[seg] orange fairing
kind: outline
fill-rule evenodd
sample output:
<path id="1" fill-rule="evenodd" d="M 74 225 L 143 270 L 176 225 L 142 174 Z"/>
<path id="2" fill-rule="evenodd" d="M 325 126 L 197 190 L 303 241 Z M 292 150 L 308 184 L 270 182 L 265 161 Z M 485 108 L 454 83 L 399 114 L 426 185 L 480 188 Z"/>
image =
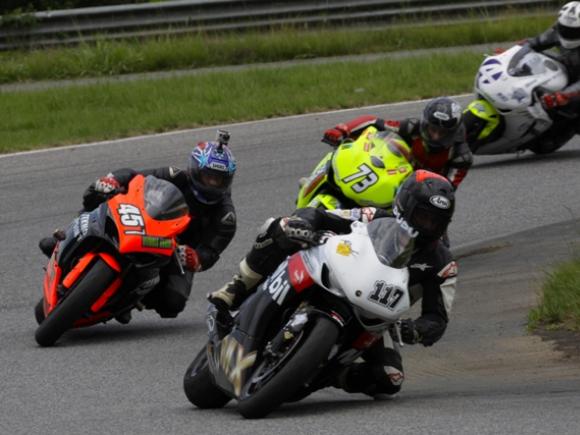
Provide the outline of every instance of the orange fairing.
<path id="1" fill-rule="evenodd" d="M 47 266 L 46 273 L 44 277 L 44 283 L 43 287 L 44 291 L 44 312 L 45 314 L 51 311 L 57 302 L 57 289 L 61 277 L 62 271 L 57 263 L 55 258 L 59 248 L 56 248 L 53 253 Z"/>
<path id="2" fill-rule="evenodd" d="M 96 255 L 95 253 L 88 253 L 77 262 L 77 263 L 65 277 L 62 282 L 63 286 L 67 288 L 71 288 L 72 286 L 77 280 L 82 273 L 91 262 Z"/>
<path id="3" fill-rule="evenodd" d="M 118 290 L 121 285 L 122 281 L 120 277 L 117 277 L 92 306 L 91 308 L 92 312 L 97 313 L 106 303 L 114 293 Z"/>
<path id="4" fill-rule="evenodd" d="M 182 216 L 175 219 L 162 221 L 154 219 L 146 212 L 144 200 L 145 177 L 141 175 L 136 175 L 129 184 L 127 193 L 116 195 L 108 201 L 109 208 L 119 231 L 119 252 L 123 254 L 139 252 L 168 256 L 172 255 L 175 248 L 175 237 L 186 228 L 190 220 L 190 216 Z M 149 243 L 155 239 L 158 243 Z M 148 243 L 144 243 L 146 239 Z"/>
<path id="5" fill-rule="evenodd" d="M 91 252 L 84 255 L 62 280 L 62 286 L 65 288 L 71 288 L 77 282 L 79 278 L 87 268 L 92 263 L 94 258 L 98 256 L 110 267 L 117 272 L 121 272 L 121 268 L 115 258 L 109 254 L 105 253 L 93 253 Z M 58 296 L 57 289 L 62 272 L 55 260 L 55 254 L 53 254 L 47 268 L 44 281 L 45 309 L 45 314 L 53 310 L 58 301 Z M 120 284 L 119 278 L 119 284 L 115 289 L 110 291 L 103 303 L 117 290 Z"/>

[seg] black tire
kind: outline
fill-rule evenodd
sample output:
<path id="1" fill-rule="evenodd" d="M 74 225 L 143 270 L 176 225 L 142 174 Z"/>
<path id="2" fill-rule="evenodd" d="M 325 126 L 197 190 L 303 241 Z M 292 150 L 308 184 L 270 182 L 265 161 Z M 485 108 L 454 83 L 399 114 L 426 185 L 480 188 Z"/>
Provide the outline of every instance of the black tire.
<path id="1" fill-rule="evenodd" d="M 232 399 L 216 386 L 214 382 L 208 365 L 206 348 L 204 347 L 198 354 L 188 368 L 184 376 L 183 385 L 185 394 L 190 402 L 197 407 L 203 409 L 207 409 L 222 408 Z"/>
<path id="2" fill-rule="evenodd" d="M 44 300 L 42 297 L 37 304 L 36 303 L 34 314 L 35 314 L 35 318 L 37 322 L 39 325 L 43 322 L 45 318 L 44 309 Z"/>
<path id="3" fill-rule="evenodd" d="M 321 316 L 316 319 L 314 325 L 308 334 L 304 336 L 285 365 L 264 385 L 257 391 L 246 398 L 239 400 L 238 409 L 242 416 L 246 418 L 262 418 L 271 412 L 289 398 L 295 396 L 328 356 L 339 335 L 339 326 L 329 318 Z"/>
<path id="4" fill-rule="evenodd" d="M 117 273 L 113 270 L 104 262 L 100 259 L 98 259 L 77 285 L 73 288 L 68 296 L 58 304 L 54 310 L 50 312 L 37 329 L 35 333 L 35 338 L 38 344 L 44 347 L 53 345 L 59 339 L 62 334 L 73 326 L 74 322 L 87 312 L 94 303 L 110 285 L 116 277 Z"/>
<path id="5" fill-rule="evenodd" d="M 537 144 L 530 147 L 529 148 L 532 152 L 538 155 L 543 155 L 552 153 L 559 149 L 566 144 L 564 143 L 566 142 L 559 144 L 552 144 L 551 146 L 543 144 Z"/>

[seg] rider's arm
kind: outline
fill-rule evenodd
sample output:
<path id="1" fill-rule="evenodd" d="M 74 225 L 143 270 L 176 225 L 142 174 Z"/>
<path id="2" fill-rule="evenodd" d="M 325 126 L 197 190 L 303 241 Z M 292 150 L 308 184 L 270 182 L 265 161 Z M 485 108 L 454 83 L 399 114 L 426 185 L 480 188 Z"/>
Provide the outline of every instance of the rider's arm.
<path id="1" fill-rule="evenodd" d="M 461 139 L 454 144 L 448 165 L 446 176 L 451 182 L 456 189 L 461 182 L 462 182 L 473 163 L 473 155 L 466 141 L 464 140 L 465 134 L 461 133 Z"/>
<path id="2" fill-rule="evenodd" d="M 338 234 L 343 234 L 351 232 L 351 225 L 353 221 L 368 222 L 376 218 L 391 216 L 386 210 L 370 207 L 339 210 L 326 210 L 314 208 L 297 209 L 293 214 L 309 222 L 314 231 L 325 230 L 331 231 Z"/>
<path id="3" fill-rule="evenodd" d="M 457 273 L 457 265 L 448 249 L 444 247 L 443 243 L 439 241 L 436 249 L 433 254 L 435 260 L 430 264 L 433 268 L 426 268 L 423 273 L 413 268 L 411 263 L 411 273 L 421 273 L 422 277 L 418 284 L 422 287 L 422 304 L 421 315 L 415 321 L 415 325 L 420 337 L 420 343 L 426 346 L 430 346 L 439 340 L 445 332 L 456 291 Z"/>
<path id="4" fill-rule="evenodd" d="M 214 210 L 210 212 L 212 215 L 208 228 L 204 228 L 203 235 L 200 241 L 195 247 L 200 259 L 201 266 L 201 270 L 206 270 L 213 266 L 234 237 L 237 228 L 236 219 L 236 212 L 231 197 L 226 196 L 220 204 L 215 206 Z"/>
<path id="5" fill-rule="evenodd" d="M 539 35 L 533 38 L 528 39 L 527 42 L 533 50 L 538 51 L 543 51 L 556 46 L 560 43 L 559 42 L 558 33 L 554 26 Z"/>
<path id="6" fill-rule="evenodd" d="M 117 188 L 126 188 L 131 179 L 139 172 L 129 168 L 124 168 L 112 172 L 103 177 L 101 177 L 90 184 L 83 194 L 83 211 L 91 211 L 107 199 L 112 191 Z M 103 190 L 103 186 L 108 187 Z"/>
<path id="7" fill-rule="evenodd" d="M 384 120 L 372 115 L 363 115 L 344 123 L 337 124 L 334 128 L 326 130 L 321 141 L 333 146 L 338 146 L 344 139 L 357 139 L 365 129 L 371 126 L 377 128 L 377 130 L 381 131 L 385 130 Z"/>

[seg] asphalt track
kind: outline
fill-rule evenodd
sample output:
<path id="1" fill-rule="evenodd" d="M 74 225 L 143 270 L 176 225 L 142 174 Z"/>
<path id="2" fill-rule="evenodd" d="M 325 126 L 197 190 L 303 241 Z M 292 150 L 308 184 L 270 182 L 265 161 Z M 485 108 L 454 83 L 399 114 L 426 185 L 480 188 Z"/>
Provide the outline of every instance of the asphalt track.
<path id="1" fill-rule="evenodd" d="M 535 290 L 549 264 L 572 255 L 573 242 L 580 239 L 578 224 L 561 224 L 580 217 L 580 140 L 576 140 L 551 156 L 537 157 L 531 154 L 476 158 L 476 164 L 459 190 L 457 213 L 449 232 L 454 246 L 459 246 L 461 279 L 453 317 L 445 337 L 433 348 L 407 347 L 402 350 L 408 378 L 400 395 L 394 400 L 381 402 L 329 388 L 297 404 L 286 405 L 263 421 L 243 421 L 232 405 L 217 411 L 199 411 L 190 406 L 181 390 L 182 373 L 205 339 L 204 295 L 230 278 L 261 222 L 267 217 L 291 212 L 299 176 L 307 174 L 327 149 L 317 140 L 324 128 L 364 112 L 387 114 L 394 118 L 417 114 L 420 103 L 403 104 L 263 121 L 229 126 L 239 167 L 233 193 L 239 219 L 239 232 L 215 268 L 196 277 L 190 303 L 177 320 L 161 320 L 150 312 L 136 313 L 130 325 L 106 324 L 67 334 L 56 348 L 39 349 L 34 340 L 33 306 L 38 299 L 45 260 L 36 247 L 38 239 L 58 226 L 66 225 L 80 207 L 80 195 L 89 182 L 112 169 L 127 166 L 142 168 L 172 164 L 183 165 L 193 142 L 214 137 L 214 129 L 203 129 L 44 152 L 36 152 L 0 157 L 0 362 L 0 434 L 299 434 L 399 433 L 404 434 L 580 434 L 580 362 L 559 351 L 553 343 L 525 333 L 525 315 L 535 299 Z"/>

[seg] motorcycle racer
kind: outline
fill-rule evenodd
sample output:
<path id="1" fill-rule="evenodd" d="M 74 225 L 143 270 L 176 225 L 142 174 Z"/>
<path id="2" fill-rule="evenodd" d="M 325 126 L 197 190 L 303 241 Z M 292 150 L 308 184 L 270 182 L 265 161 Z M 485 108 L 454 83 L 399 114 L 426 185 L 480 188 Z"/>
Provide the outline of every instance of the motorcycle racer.
<path id="1" fill-rule="evenodd" d="M 371 115 L 363 115 L 325 131 L 322 141 L 335 147 L 341 144 L 344 140 L 357 138 L 367 127 L 372 126 L 381 131 L 390 130 L 400 135 L 411 148 L 414 169 L 424 169 L 438 173 L 448 178 L 456 189 L 465 177 L 473 161 L 473 157 L 465 139 L 465 130 L 462 120 L 462 113 L 461 106 L 453 99 L 446 97 L 440 97 L 432 100 L 427 103 L 420 118 L 409 118 L 401 120 L 387 120 Z"/>
<path id="2" fill-rule="evenodd" d="M 181 265 L 174 261 L 160 271 L 160 282 L 142 301 L 146 308 L 153 309 L 163 318 L 175 318 L 184 308 L 191 291 L 194 273 L 211 268 L 232 239 L 236 230 L 236 213 L 231 197 L 231 186 L 236 169 L 236 160 L 228 145 L 229 133 L 219 130 L 217 140 L 197 143 L 189 157 L 188 169 L 184 170 L 172 166 L 137 171 L 129 168 L 119 169 L 99 178 L 88 187 L 83 196 L 83 211 L 91 211 L 111 196 L 124 190 L 136 174 L 151 175 L 170 182 L 179 188 L 187 203 L 191 220 L 184 232 L 179 235 L 177 252 Z M 58 240 L 53 236 L 44 238 L 40 241 L 39 247 L 49 258 Z M 130 311 L 124 316 L 116 319 L 122 323 L 130 322 Z"/>
<path id="3" fill-rule="evenodd" d="M 567 87 L 559 92 L 551 94 L 546 94 L 542 97 L 544 106 L 549 109 L 566 106 L 572 103 L 576 108 L 580 102 L 580 1 L 573 1 L 567 3 L 560 9 L 556 23 L 550 28 L 541 34 L 526 41 L 531 48 L 541 52 L 551 48 L 558 48 L 559 54 L 557 58 L 567 69 L 569 76 L 569 83 Z"/>
<path id="4" fill-rule="evenodd" d="M 445 231 L 453 215 L 455 200 L 453 186 L 445 177 L 425 170 L 419 170 L 410 176 L 402 185 L 396 197 L 392 216 L 386 210 L 369 207 L 360 209 L 327 211 L 313 208 L 299 209 L 292 216 L 266 220 L 249 253 L 240 264 L 240 270 L 227 285 L 208 295 L 208 299 L 219 310 L 218 327 L 226 331 L 231 325 L 230 310 L 236 310 L 287 255 L 307 247 L 316 240 L 322 229 L 341 234 L 350 232 L 352 221 L 369 222 L 374 219 L 395 217 L 400 225 L 406 225 L 418 233 L 415 248 L 408 266 L 410 274 L 409 284 L 412 305 L 422 298 L 421 314 L 416 320 L 406 319 L 401 321 L 401 340 L 409 345 L 419 343 L 429 347 L 441 338 L 446 328 L 456 289 L 457 265 L 447 247 L 440 238 Z M 351 365 L 334 380 L 333 385 L 349 392 L 361 392 L 373 396 L 380 394 L 394 394 L 400 390 L 404 377 L 401 357 L 391 338 L 386 336 L 364 354 L 365 362 Z"/>
<path id="5" fill-rule="evenodd" d="M 556 49 L 557 53 L 550 53 L 554 58 L 563 64 L 568 74 L 568 85 L 560 91 L 541 95 L 541 103 L 553 119 L 558 122 L 558 128 L 552 129 L 535 138 L 533 143 L 527 144 L 527 148 L 534 149 L 538 143 L 538 149 L 552 150 L 557 148 L 559 144 L 566 142 L 572 135 L 580 133 L 580 125 L 577 120 L 580 110 L 580 1 L 573 1 L 567 3 L 560 9 L 556 23 L 538 36 L 518 42 L 519 45 L 527 45 L 534 51 L 543 52 L 550 49 Z M 492 142 L 502 136 L 505 125 L 504 120 L 486 100 L 477 99 L 469 104 L 464 114 L 464 122 L 466 127 L 468 143 L 476 150 L 480 145 Z M 497 49 L 495 53 L 500 53 L 504 49 Z"/>

